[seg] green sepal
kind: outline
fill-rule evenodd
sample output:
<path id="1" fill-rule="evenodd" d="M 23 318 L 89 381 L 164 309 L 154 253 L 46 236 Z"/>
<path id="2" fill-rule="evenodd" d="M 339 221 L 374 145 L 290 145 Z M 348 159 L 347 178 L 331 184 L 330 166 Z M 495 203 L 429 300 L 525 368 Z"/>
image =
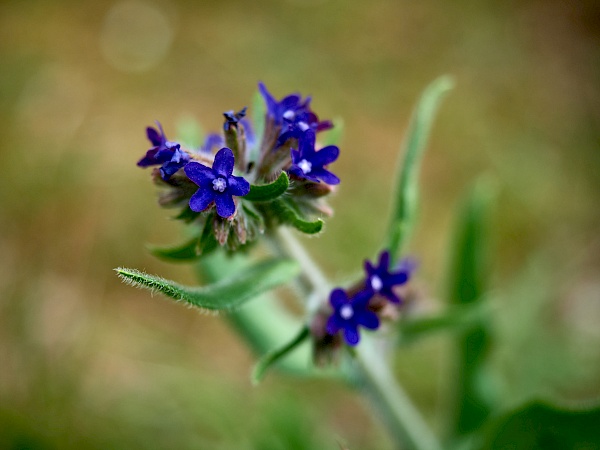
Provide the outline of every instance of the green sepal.
<path id="1" fill-rule="evenodd" d="M 323 222 L 320 218 L 314 221 L 306 221 L 300 218 L 298 214 L 291 205 L 281 199 L 277 199 L 271 204 L 272 208 L 271 209 L 279 219 L 282 222 L 292 226 L 298 230 L 306 234 L 315 234 L 320 232 L 323 227 Z"/>
<path id="2" fill-rule="evenodd" d="M 270 351 L 261 357 L 261 358 L 256 364 L 252 372 L 252 382 L 257 385 L 264 377 L 267 371 L 270 367 L 292 351 L 306 339 L 310 334 L 308 326 L 304 326 L 297 335 L 295 335 L 293 339 L 282 347 Z"/>
<path id="3" fill-rule="evenodd" d="M 401 152 L 400 165 L 395 193 L 393 211 L 387 238 L 386 248 L 390 251 L 393 263 L 397 261 L 408 239 L 416 214 L 418 199 L 418 176 L 420 165 L 434 118 L 443 96 L 454 86 L 451 78 L 447 76 L 442 76 L 429 85 L 422 95 L 414 111 L 404 140 L 401 146 Z"/>
<path id="4" fill-rule="evenodd" d="M 115 269 L 122 281 L 137 287 L 147 288 L 153 292 L 158 292 L 177 301 L 181 301 L 204 310 L 218 311 L 235 309 L 249 300 L 275 287 L 288 282 L 298 275 L 299 267 L 296 262 L 288 259 L 272 259 L 257 264 L 232 276 L 212 284 L 200 287 L 188 287 L 160 277 L 149 275 L 134 269 L 120 268 Z"/>
<path id="5" fill-rule="evenodd" d="M 271 201 L 279 197 L 286 192 L 289 186 L 289 179 L 286 173 L 282 171 L 278 178 L 270 184 L 260 185 L 251 185 L 250 192 L 242 199 L 256 202 L 262 202 Z"/>

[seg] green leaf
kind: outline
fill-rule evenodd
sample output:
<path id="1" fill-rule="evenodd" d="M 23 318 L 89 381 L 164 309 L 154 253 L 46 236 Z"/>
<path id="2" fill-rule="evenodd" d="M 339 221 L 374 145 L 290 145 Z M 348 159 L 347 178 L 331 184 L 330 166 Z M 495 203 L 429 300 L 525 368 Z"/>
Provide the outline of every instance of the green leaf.
<path id="1" fill-rule="evenodd" d="M 436 80 L 425 89 L 414 111 L 404 140 L 401 147 L 402 156 L 401 158 L 393 209 L 386 248 L 390 251 L 393 261 L 397 261 L 402 250 L 406 244 L 415 218 L 418 200 L 418 175 L 421 162 L 436 112 L 444 95 L 453 87 L 453 82 L 447 75 Z"/>
<path id="2" fill-rule="evenodd" d="M 178 215 L 174 216 L 174 219 L 179 220 L 181 220 L 186 223 L 189 223 L 193 221 L 198 218 L 201 214 L 201 213 L 193 211 L 189 206 L 190 205 L 186 205 L 186 206 Z"/>
<path id="3" fill-rule="evenodd" d="M 282 171 L 278 178 L 270 184 L 260 185 L 251 185 L 249 193 L 242 198 L 246 200 L 258 202 L 264 202 L 273 200 L 279 197 L 284 193 L 285 193 L 289 186 L 289 179 L 286 173 Z"/>
<path id="4" fill-rule="evenodd" d="M 506 414 L 494 421 L 487 427 L 487 431 L 483 445 L 479 448 L 490 450 L 508 449 L 513 450 L 600 449 L 600 408 L 584 410 L 567 410 L 542 402 L 536 401 Z"/>
<path id="5" fill-rule="evenodd" d="M 324 133 L 324 138 L 319 138 L 322 142 L 323 146 L 327 146 L 332 145 L 339 146 L 343 136 L 344 128 L 344 123 L 343 119 L 339 117 L 333 120 L 334 127 L 329 130 Z"/>
<path id="6" fill-rule="evenodd" d="M 439 332 L 463 332 L 478 326 L 481 322 L 487 318 L 488 311 L 487 304 L 482 302 L 472 305 L 459 305 L 450 307 L 447 311 L 437 315 L 402 320 L 399 325 L 401 336 L 401 342 L 404 344 L 426 337 Z"/>
<path id="7" fill-rule="evenodd" d="M 210 214 L 206 219 L 202 234 L 181 245 L 173 247 L 148 246 L 150 252 L 155 256 L 166 261 L 177 262 L 187 262 L 194 261 L 208 254 L 217 248 L 218 244 L 214 236 L 212 223 L 214 215 Z"/>
<path id="8" fill-rule="evenodd" d="M 199 148 L 203 143 L 204 133 L 201 127 L 192 117 L 186 116 L 177 121 L 177 134 L 179 142 L 188 148 L 195 149 Z"/>
<path id="9" fill-rule="evenodd" d="M 298 230 L 306 234 L 315 234 L 321 231 L 323 226 L 323 222 L 320 218 L 312 222 L 301 219 L 295 210 L 287 203 L 281 199 L 277 199 L 273 203 L 271 208 L 276 214 L 281 221 L 294 227 Z"/>
<path id="10" fill-rule="evenodd" d="M 451 259 L 448 297 L 451 304 L 459 306 L 475 305 L 483 299 L 486 292 L 488 269 L 487 241 L 485 231 L 488 210 L 493 194 L 492 186 L 485 180 L 480 180 L 471 191 L 460 213 L 454 240 L 454 246 Z M 487 322 L 482 322 L 457 336 L 458 360 L 455 379 L 457 384 L 454 388 L 455 400 L 451 416 L 453 437 L 462 436 L 479 428 L 483 423 L 491 411 L 491 405 L 481 389 L 483 373 L 482 368 L 490 348 L 491 340 Z"/>
<path id="11" fill-rule="evenodd" d="M 304 326 L 296 336 L 289 342 L 280 348 L 268 352 L 258 361 L 253 370 L 252 377 L 253 383 L 258 384 L 264 377 L 268 368 L 292 351 L 306 339 L 310 334 L 308 326 Z"/>
<path id="12" fill-rule="evenodd" d="M 296 262 L 285 259 L 273 259 L 255 265 L 230 277 L 209 285 L 200 287 L 188 287 L 160 277 L 149 275 L 134 269 L 119 268 L 115 269 L 122 280 L 132 285 L 145 288 L 155 292 L 159 292 L 170 298 L 207 310 L 231 310 L 241 305 L 256 296 L 293 279 L 299 272 L 299 268 Z"/>

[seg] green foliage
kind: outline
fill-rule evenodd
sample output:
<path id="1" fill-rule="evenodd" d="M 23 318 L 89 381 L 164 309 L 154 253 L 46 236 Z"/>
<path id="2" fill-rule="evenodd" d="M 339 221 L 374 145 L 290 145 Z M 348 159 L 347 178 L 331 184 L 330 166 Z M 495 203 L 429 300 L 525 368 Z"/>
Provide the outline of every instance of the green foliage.
<path id="1" fill-rule="evenodd" d="M 280 199 L 278 199 L 273 202 L 273 206 L 272 208 L 279 220 L 289 225 L 306 234 L 315 234 L 320 232 L 323 226 L 323 222 L 320 218 L 314 221 L 309 221 L 303 220 L 289 203 Z"/>
<path id="2" fill-rule="evenodd" d="M 271 201 L 279 197 L 286 192 L 289 186 L 289 179 L 286 173 L 282 171 L 278 178 L 270 184 L 260 185 L 251 185 L 249 193 L 243 197 L 246 200 L 257 202 L 262 202 Z"/>
<path id="3" fill-rule="evenodd" d="M 188 262 L 193 261 L 214 251 L 218 246 L 212 230 L 212 214 L 206 220 L 203 229 L 202 234 L 181 245 L 173 247 L 165 247 L 149 246 L 149 251 L 155 256 L 163 260 L 174 262 Z"/>
<path id="4" fill-rule="evenodd" d="M 400 160 L 400 169 L 398 175 L 394 204 L 386 245 L 390 252 L 393 261 L 397 261 L 414 223 L 418 200 L 418 173 L 434 117 L 443 97 L 453 86 L 452 80 L 446 75 L 436 80 L 425 89 L 413 113 L 409 127 L 401 147 L 403 156 Z"/>
<path id="5" fill-rule="evenodd" d="M 497 419 L 488 426 L 482 448 L 489 450 L 529 450 L 600 449 L 600 408 L 577 411 L 561 409 L 542 402 L 532 402 Z"/>
<path id="6" fill-rule="evenodd" d="M 481 179 L 470 193 L 460 214 L 455 236 L 450 271 L 448 298 L 450 303 L 461 307 L 470 306 L 476 307 L 477 303 L 482 302 L 486 291 L 488 266 L 485 228 L 487 212 L 492 195 L 491 186 Z M 489 333 L 487 316 L 480 314 L 478 322 L 457 336 L 458 355 L 456 384 L 453 390 L 455 397 L 454 410 L 451 415 L 453 437 L 462 436 L 479 428 L 490 413 L 490 406 L 480 391 L 482 373 L 481 369 L 488 352 L 491 338 Z M 484 307 L 479 309 L 480 313 L 485 311 Z"/>
<path id="7" fill-rule="evenodd" d="M 325 132 L 323 139 L 319 138 L 320 141 L 322 141 L 323 146 L 327 146 L 332 145 L 339 146 L 343 136 L 344 128 L 344 122 L 342 118 L 338 117 L 333 120 L 333 128 Z"/>
<path id="8" fill-rule="evenodd" d="M 287 355 L 296 348 L 309 337 L 310 333 L 308 326 L 303 326 L 298 334 L 289 342 L 283 346 L 267 353 L 257 362 L 252 373 L 252 379 L 255 384 L 258 384 L 265 376 L 267 369 Z"/>
<path id="9" fill-rule="evenodd" d="M 176 129 L 177 131 L 178 141 L 187 148 L 194 149 L 198 149 L 203 143 L 204 136 L 205 134 L 200 124 L 191 117 L 187 116 L 180 119 L 177 123 Z"/>
<path id="10" fill-rule="evenodd" d="M 255 265 L 230 277 L 210 285 L 199 287 L 187 287 L 160 277 L 149 275 L 134 269 L 119 268 L 115 269 L 123 281 L 132 285 L 145 288 L 155 292 L 160 292 L 166 296 L 206 310 L 231 310 L 262 293 L 291 280 L 298 274 L 299 268 L 295 262 L 287 259 L 273 259 Z"/>
<path id="11" fill-rule="evenodd" d="M 256 145 L 254 150 L 251 155 L 250 160 L 255 161 L 258 155 L 258 148 L 262 141 L 265 129 L 266 113 L 266 105 L 264 99 L 258 90 L 256 91 L 253 97 L 252 102 L 252 120 L 254 128 L 255 139 Z"/>

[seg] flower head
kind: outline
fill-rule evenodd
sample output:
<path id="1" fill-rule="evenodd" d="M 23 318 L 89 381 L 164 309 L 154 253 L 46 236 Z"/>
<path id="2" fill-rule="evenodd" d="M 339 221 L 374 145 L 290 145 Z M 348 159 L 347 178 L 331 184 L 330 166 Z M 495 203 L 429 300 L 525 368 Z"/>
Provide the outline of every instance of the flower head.
<path id="1" fill-rule="evenodd" d="M 243 109 L 236 113 L 232 110 L 224 113 L 223 114 L 225 118 L 224 127 L 224 131 L 229 131 L 232 127 L 237 129 L 238 124 L 243 117 L 245 117 L 246 113 L 247 107 L 244 107 Z"/>
<path id="2" fill-rule="evenodd" d="M 399 304 L 402 302 L 401 298 L 393 291 L 393 287 L 404 284 L 408 281 L 412 268 L 408 264 L 404 264 L 399 267 L 397 271 L 391 273 L 389 268 L 390 260 L 390 253 L 386 250 L 380 254 L 378 265 L 374 266 L 370 261 L 366 260 L 364 264 L 366 275 L 366 289 L 372 293 L 372 295 L 377 294 L 387 298 L 391 303 Z"/>
<path id="3" fill-rule="evenodd" d="M 339 148 L 336 146 L 327 146 L 318 151 L 315 150 L 315 132 L 309 129 L 303 133 L 302 137 L 299 141 L 299 150 L 292 149 L 291 152 L 292 165 L 289 170 L 290 173 L 299 177 L 315 182 L 323 181 L 328 184 L 335 185 L 340 183 L 339 178 L 323 167 L 335 161 L 339 155 Z"/>
<path id="4" fill-rule="evenodd" d="M 145 167 L 155 165 L 161 165 L 160 173 L 163 180 L 168 181 L 171 176 L 189 162 L 190 156 L 180 148 L 180 144 L 168 140 L 160 123 L 156 122 L 159 130 L 151 127 L 147 127 L 147 136 L 153 146 L 140 161 L 136 164 L 141 167 Z"/>
<path id="5" fill-rule="evenodd" d="M 334 335 L 343 329 L 344 338 L 348 344 L 354 346 L 359 342 L 360 338 L 358 327 L 362 326 L 369 329 L 378 329 L 380 322 L 376 314 L 368 309 L 368 304 L 371 297 L 371 293 L 365 291 L 361 291 L 352 298 L 349 298 L 344 290 L 338 288 L 331 292 L 329 301 L 333 311 L 326 324 L 327 334 Z"/>
<path id="6" fill-rule="evenodd" d="M 332 121 L 319 121 L 318 117 L 310 108 L 311 97 L 307 97 L 304 101 L 299 94 L 291 94 L 278 101 L 270 94 L 265 85 L 261 82 L 259 85 L 260 92 L 265 100 L 267 107 L 267 115 L 274 121 L 276 125 L 281 126 L 281 132 L 280 143 L 292 137 L 298 137 L 298 133 L 309 128 L 316 132 L 329 129 L 333 127 Z"/>
<path id="7" fill-rule="evenodd" d="M 247 195 L 250 189 L 250 184 L 242 177 L 232 176 L 235 161 L 233 153 L 231 149 L 224 147 L 215 154 L 214 162 L 211 168 L 194 161 L 188 163 L 184 169 L 186 174 L 190 180 L 199 186 L 199 188 L 189 201 L 190 209 L 196 212 L 200 212 L 209 208 L 213 202 L 216 204 L 216 210 L 218 215 L 224 218 L 234 216 L 236 207 L 234 202 L 232 196 L 243 196 Z"/>

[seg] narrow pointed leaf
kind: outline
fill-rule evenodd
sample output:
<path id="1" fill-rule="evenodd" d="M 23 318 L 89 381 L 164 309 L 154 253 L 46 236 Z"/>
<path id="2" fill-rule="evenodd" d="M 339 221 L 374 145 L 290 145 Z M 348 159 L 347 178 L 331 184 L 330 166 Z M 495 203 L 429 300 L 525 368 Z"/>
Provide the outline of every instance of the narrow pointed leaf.
<path id="1" fill-rule="evenodd" d="M 488 264 L 487 243 L 485 231 L 487 212 L 493 194 L 491 185 L 482 180 L 474 187 L 461 211 L 455 236 L 450 270 L 448 298 L 451 304 L 459 306 L 475 306 L 483 300 L 487 287 Z M 487 320 L 481 320 L 477 325 L 459 334 L 456 339 L 458 354 L 457 372 L 454 378 L 457 384 L 454 388 L 455 400 L 451 414 L 452 426 L 452 438 L 456 439 L 476 430 L 483 424 L 492 410 L 488 399 L 480 389 L 483 374 L 482 367 L 487 357 L 491 342 L 491 337 Z"/>
<path id="2" fill-rule="evenodd" d="M 421 162 L 436 112 L 444 95 L 453 87 L 452 79 L 444 75 L 436 80 L 425 89 L 413 113 L 408 129 L 401 147 L 401 157 L 391 221 L 388 234 L 386 247 L 390 250 L 393 261 L 397 261 L 403 247 L 407 242 L 415 217 L 418 199 L 418 175 Z"/>
<path id="3" fill-rule="evenodd" d="M 260 202 L 264 202 L 273 200 L 279 197 L 284 193 L 285 193 L 289 186 L 289 179 L 286 173 L 282 171 L 278 178 L 270 184 L 260 185 L 251 185 L 249 193 L 243 197 L 246 200 Z"/>
<path id="4" fill-rule="evenodd" d="M 288 354 L 304 341 L 309 335 L 309 328 L 305 325 L 295 337 L 289 342 L 280 348 L 271 351 L 267 353 L 258 361 L 253 370 L 252 377 L 253 383 L 258 384 L 264 377 L 268 369 L 282 358 Z"/>
<path id="5" fill-rule="evenodd" d="M 273 204 L 272 210 L 275 212 L 281 221 L 292 226 L 298 230 L 306 234 L 315 234 L 320 232 L 323 226 L 323 222 L 320 218 L 315 221 L 306 221 L 300 218 L 296 211 L 284 201 L 280 200 L 276 200 Z"/>
<path id="6" fill-rule="evenodd" d="M 298 274 L 299 270 L 297 263 L 286 259 L 275 259 L 257 264 L 241 272 L 210 285 L 199 287 L 188 287 L 160 277 L 149 275 L 134 269 L 120 268 L 115 269 L 122 280 L 131 285 L 148 289 L 154 292 L 158 292 L 177 301 L 181 301 L 206 310 L 231 310 L 236 308 L 256 296 L 291 280 Z"/>

